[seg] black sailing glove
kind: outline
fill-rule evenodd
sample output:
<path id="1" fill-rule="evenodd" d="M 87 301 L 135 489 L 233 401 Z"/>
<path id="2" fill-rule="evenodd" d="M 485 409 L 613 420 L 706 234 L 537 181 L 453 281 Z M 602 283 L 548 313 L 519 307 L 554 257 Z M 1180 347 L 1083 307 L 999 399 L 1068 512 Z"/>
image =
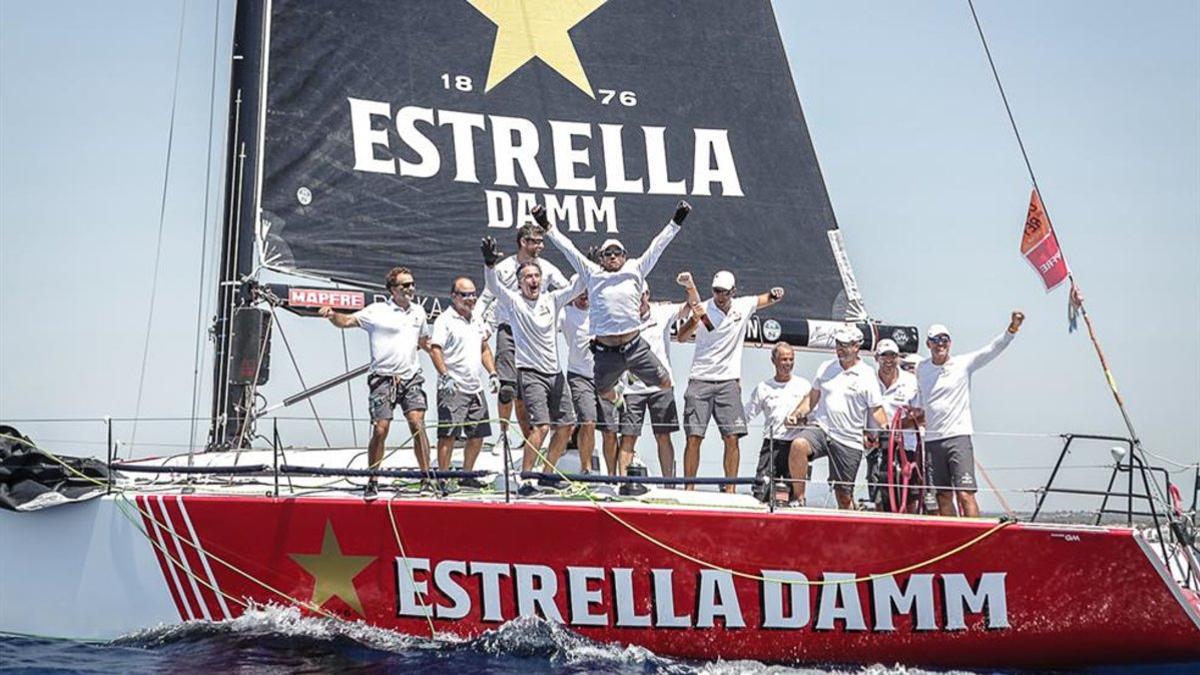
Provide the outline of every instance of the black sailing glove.
<path id="1" fill-rule="evenodd" d="M 681 226 L 693 207 L 685 201 L 681 200 L 678 204 L 672 219 L 673 222 Z"/>
<path id="2" fill-rule="evenodd" d="M 481 251 L 485 265 L 490 268 L 494 266 L 504 255 L 498 249 L 496 240 L 493 237 L 489 236 L 481 239 Z"/>
<path id="3" fill-rule="evenodd" d="M 531 208 L 531 213 L 536 223 L 544 229 L 548 230 L 550 226 L 546 213 L 545 207 L 541 205 L 536 205 Z"/>

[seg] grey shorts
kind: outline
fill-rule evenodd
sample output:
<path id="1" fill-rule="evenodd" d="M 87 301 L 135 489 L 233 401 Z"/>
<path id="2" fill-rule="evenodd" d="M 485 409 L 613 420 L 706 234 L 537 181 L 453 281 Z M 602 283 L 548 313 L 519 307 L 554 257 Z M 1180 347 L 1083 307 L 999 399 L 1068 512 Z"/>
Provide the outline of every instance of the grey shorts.
<path id="1" fill-rule="evenodd" d="M 483 392 L 474 393 L 456 392 L 446 400 L 439 396 L 438 403 L 438 423 L 437 438 L 464 438 L 468 439 L 488 437 L 492 433 L 488 421 L 488 409 Z"/>
<path id="2" fill-rule="evenodd" d="M 704 436 L 710 419 L 715 418 L 721 436 L 746 436 L 747 430 L 739 380 L 730 380 L 715 382 L 690 380 L 684 398 L 684 431 L 689 436 Z"/>
<path id="3" fill-rule="evenodd" d="M 968 492 L 975 492 L 977 488 L 974 471 L 975 464 L 972 440 L 968 434 L 934 440 L 926 440 L 925 444 L 929 465 L 930 481 L 937 490 L 960 490 Z"/>
<path id="4" fill-rule="evenodd" d="M 372 421 L 389 420 L 393 418 L 395 405 L 399 405 L 403 413 L 427 410 L 427 399 L 423 388 L 424 382 L 423 375 L 419 372 L 404 381 L 395 376 L 376 374 L 372 373 L 368 378 L 370 414 Z"/>
<path id="5" fill-rule="evenodd" d="M 617 383 L 622 374 L 628 371 L 630 375 L 648 384 L 657 385 L 670 377 L 670 370 L 653 353 L 645 339 L 639 335 L 624 345 L 617 347 L 604 346 L 597 342 L 593 344 L 594 364 L 594 380 L 597 391 L 606 391 L 612 389 Z"/>
<path id="6" fill-rule="evenodd" d="M 596 389 L 591 378 L 577 373 L 567 373 L 567 379 L 574 411 L 578 424 L 596 423 L 596 428 L 604 432 L 617 432 L 617 413 L 612 403 L 598 397 Z"/>
<path id="7" fill-rule="evenodd" d="M 576 422 L 572 403 L 565 376 L 561 373 L 548 374 L 530 369 L 518 369 L 518 389 L 525 403 L 529 424 L 536 426 L 541 425 L 566 426 Z"/>
<path id="8" fill-rule="evenodd" d="M 863 450 L 847 446 L 831 438 L 823 429 L 810 427 L 802 430 L 797 437 L 808 441 L 812 450 L 810 460 L 828 456 L 830 462 L 829 479 L 835 490 L 851 492 L 862 461 Z"/>
<path id="9" fill-rule="evenodd" d="M 630 436 L 639 436 L 642 430 L 645 414 L 648 409 L 653 434 L 672 433 L 680 429 L 678 412 L 673 389 L 645 394 L 626 394 L 625 403 L 620 416 L 620 434 Z"/>
<path id="10" fill-rule="evenodd" d="M 496 332 L 496 348 L 494 359 L 497 375 L 500 382 L 515 387 L 518 380 L 517 369 L 515 363 L 515 344 L 511 324 L 498 324 Z"/>

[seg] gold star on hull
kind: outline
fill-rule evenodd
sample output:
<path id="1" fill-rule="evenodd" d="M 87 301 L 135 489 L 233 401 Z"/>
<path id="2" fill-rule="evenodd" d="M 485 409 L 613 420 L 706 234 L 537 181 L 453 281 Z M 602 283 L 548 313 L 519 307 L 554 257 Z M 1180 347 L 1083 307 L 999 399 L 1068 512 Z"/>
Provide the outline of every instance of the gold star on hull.
<path id="1" fill-rule="evenodd" d="M 498 27 L 485 89 L 487 93 L 530 60 L 538 58 L 590 97 L 595 96 L 569 34 L 569 30 L 597 9 L 606 0 L 468 0 L 471 4 Z"/>
<path id="2" fill-rule="evenodd" d="M 320 554 L 290 554 L 290 557 L 315 579 L 311 600 L 313 605 L 320 607 L 334 597 L 338 597 L 360 615 L 365 617 L 365 613 L 353 579 L 376 560 L 376 556 L 363 556 L 343 555 L 331 523 L 327 519 Z"/>

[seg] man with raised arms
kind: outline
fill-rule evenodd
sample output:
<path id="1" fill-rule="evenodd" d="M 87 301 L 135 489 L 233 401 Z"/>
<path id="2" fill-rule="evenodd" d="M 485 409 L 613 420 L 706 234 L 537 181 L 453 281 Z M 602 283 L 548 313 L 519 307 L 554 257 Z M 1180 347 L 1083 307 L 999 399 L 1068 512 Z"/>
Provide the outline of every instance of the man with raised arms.
<path id="1" fill-rule="evenodd" d="M 569 288 L 543 292 L 541 267 L 537 261 L 527 261 L 517 267 L 520 292 L 512 291 L 498 282 L 494 268 L 501 256 L 494 238 L 485 237 L 481 245 L 487 283 L 497 290 L 497 302 L 508 311 L 512 322 L 518 387 L 526 408 L 531 429 L 524 446 L 522 471 L 531 471 L 543 440 L 553 426 L 554 430 L 545 464 L 545 471 L 551 471 L 565 449 L 574 425 L 574 412 L 559 356 L 557 328 L 560 310 L 582 292 L 585 286 L 579 277 Z M 537 492 L 533 484 L 523 483 L 519 492 L 526 496 Z"/>
<path id="2" fill-rule="evenodd" d="M 809 460 L 828 456 L 830 461 L 829 475 L 839 507 L 843 509 L 854 509 L 854 483 L 862 460 L 867 419 L 870 415 L 881 429 L 888 423 L 883 411 L 880 387 L 874 371 L 859 358 L 859 350 L 862 339 L 861 330 L 848 325 L 838 328 L 834 333 L 836 357 L 825 362 L 818 368 L 809 395 L 802 399 L 787 419 L 787 425 L 796 426 L 811 415 L 812 425 L 802 429 L 792 447 L 789 467 L 793 476 L 807 477 Z M 804 500 L 805 483 L 798 479 L 796 499 Z"/>
<path id="3" fill-rule="evenodd" d="M 973 373 L 996 358 L 1012 341 L 1024 321 L 1024 313 L 1013 310 L 1007 330 L 981 349 L 951 358 L 951 339 L 949 330 L 943 324 L 935 324 L 927 331 L 927 345 L 930 351 L 930 358 L 920 362 L 916 368 L 919 405 L 923 412 L 926 429 L 926 448 L 930 465 L 930 480 L 935 487 L 940 515 L 955 516 L 956 501 L 961 516 L 977 517 L 979 513 L 975 495 L 974 457 L 972 440 L 973 424 L 970 407 L 970 386 Z"/>
<path id="4" fill-rule="evenodd" d="M 726 477 L 736 477 L 740 458 L 739 438 L 747 434 L 740 381 L 745 332 L 750 318 L 759 310 L 779 302 L 784 296 L 784 288 L 774 287 L 767 293 L 735 298 L 735 277 L 731 272 L 723 270 L 716 273 L 711 284 L 713 297 L 701 304 L 701 308 L 680 329 L 677 339 L 681 342 L 695 334 L 695 350 L 688 384 L 684 399 L 684 430 L 687 437 L 684 458 L 685 477 L 695 477 L 698 471 L 700 446 L 710 420 L 715 418 L 724 446 L 724 472 Z M 703 321 L 706 330 L 696 330 Z M 685 285 L 694 286 L 689 276 Z M 733 491 L 732 486 L 726 486 L 726 491 Z"/>
<path id="5" fill-rule="evenodd" d="M 427 348 L 427 315 L 423 307 L 412 301 L 415 294 L 415 279 L 406 267 L 396 267 L 388 272 L 385 282 L 391 297 L 385 302 L 376 302 L 352 314 L 335 313 L 328 305 L 318 312 L 339 328 L 361 328 L 368 332 L 371 360 L 368 382 L 372 433 L 368 448 L 369 468 L 378 469 L 383 460 L 385 444 L 395 406 L 400 405 L 413 437 L 414 451 L 420 471 L 429 471 L 429 445 L 424 426 L 424 418 L 427 402 L 417 352 Z M 377 480 L 371 476 L 363 493 L 369 500 L 378 496 Z"/>
<path id="6" fill-rule="evenodd" d="M 495 392 L 499 385 L 492 353 L 487 341 L 491 329 L 486 324 L 472 319 L 472 313 L 477 301 L 476 287 L 469 277 L 460 277 L 454 280 L 451 291 L 452 307 L 442 312 L 434 322 L 429 343 L 431 361 L 439 375 L 437 391 L 438 403 L 437 459 L 439 470 L 449 470 L 454 443 L 459 438 L 465 438 L 463 469 L 469 471 L 473 469 L 484 440 L 491 434 L 488 418 L 488 407 L 484 396 L 485 386 L 481 373 L 487 370 L 491 390 Z M 466 487 L 480 488 L 484 485 L 476 478 L 465 478 L 460 483 Z"/>
<path id="7" fill-rule="evenodd" d="M 629 259 L 622 243 L 614 238 L 607 239 L 599 248 L 599 263 L 594 262 L 576 248 L 570 240 L 549 223 L 542 205 L 534 206 L 532 213 L 536 221 L 545 228 L 550 242 L 559 248 L 585 284 L 589 295 L 591 330 L 595 336 L 594 383 L 601 396 L 610 401 L 616 400 L 615 386 L 622 374 L 628 371 L 641 380 L 668 389 L 672 386 L 669 369 L 653 354 L 648 343 L 640 335 L 641 318 L 640 307 L 646 278 L 670 242 L 679 231 L 692 207 L 684 201 L 680 201 L 671 220 L 651 242 L 640 258 Z"/>
<path id="8" fill-rule="evenodd" d="M 474 314 L 474 318 L 486 317 L 488 323 L 495 328 L 496 341 L 495 356 L 496 368 L 499 379 L 498 410 L 502 431 L 506 433 L 508 420 L 515 404 L 518 421 L 523 433 L 528 434 L 528 425 L 523 402 L 519 397 L 511 317 L 507 309 L 496 303 L 498 292 L 492 285 L 486 284 Z M 537 262 L 542 271 L 542 291 L 570 287 L 570 281 L 554 264 L 541 257 L 545 245 L 543 228 L 536 224 L 525 224 L 517 229 L 517 253 L 513 256 L 504 258 L 497 263 L 495 270 L 499 285 L 514 291 L 519 291 L 517 266 L 532 261 Z"/>
<path id="9" fill-rule="evenodd" d="M 812 388 L 806 379 L 792 375 L 796 356 L 793 348 L 788 342 L 779 342 L 772 348 L 771 361 L 775 371 L 773 377 L 760 383 L 754 390 L 745 407 L 747 419 L 753 419 L 760 414 L 764 417 L 764 433 L 756 470 L 756 477 L 761 481 L 767 476 L 799 480 L 806 479 L 807 475 L 792 475 L 790 468 L 790 454 L 793 443 L 799 436 L 801 429 L 787 426 L 786 419 Z M 755 494 L 762 502 L 776 497 L 769 493 L 768 487 L 760 482 L 755 488 Z M 795 483 L 788 483 L 787 488 L 793 504 L 800 505 Z"/>
<path id="10" fill-rule="evenodd" d="M 629 383 L 625 390 L 620 426 L 621 440 L 617 475 L 624 475 L 634 456 L 636 442 L 642 430 L 644 419 L 648 411 L 652 432 L 655 440 L 661 472 L 664 477 L 676 476 L 674 452 L 670 434 L 681 428 L 673 389 L 664 389 L 657 383 L 645 383 L 630 373 Z M 643 322 L 640 335 L 647 343 L 655 357 L 670 369 L 669 348 L 672 326 L 688 314 L 690 308 L 684 303 L 651 303 L 649 287 L 644 290 L 640 309 Z"/>
<path id="11" fill-rule="evenodd" d="M 595 433 L 597 429 L 601 431 L 605 464 L 610 474 L 615 473 L 617 465 L 617 412 L 612 402 L 599 397 L 593 380 L 594 362 L 591 346 L 593 338 L 590 327 L 589 300 L 586 291 L 564 308 L 560 324 L 567 346 L 567 381 L 577 421 L 576 435 L 582 471 L 586 473 L 590 470 L 595 444 Z"/>

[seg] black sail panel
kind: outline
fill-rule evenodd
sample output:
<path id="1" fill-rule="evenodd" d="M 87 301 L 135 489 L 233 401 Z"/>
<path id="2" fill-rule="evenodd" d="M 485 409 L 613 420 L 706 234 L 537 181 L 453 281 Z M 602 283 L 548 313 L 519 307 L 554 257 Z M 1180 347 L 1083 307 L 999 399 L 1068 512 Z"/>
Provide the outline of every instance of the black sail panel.
<path id="1" fill-rule="evenodd" d="M 718 268 L 734 270 L 742 294 L 783 285 L 789 296 L 770 313 L 781 320 L 862 318 L 861 308 L 847 292 L 832 243 L 838 228 L 804 120 L 769 0 L 607 0 L 498 2 L 494 0 L 277 0 L 272 5 L 259 237 L 264 264 L 275 269 L 377 286 L 389 268 L 401 264 L 414 270 L 422 295 L 445 296 L 454 277 L 467 273 L 481 283 L 480 237 L 494 235 L 507 253 L 515 250 L 515 227 L 529 220 L 528 207 L 541 202 L 581 250 L 615 236 L 637 256 L 684 198 L 696 209 L 649 279 L 657 299 L 683 297 L 673 280 L 677 271 L 692 270 L 705 296 L 709 278 Z M 569 272 L 556 250 L 545 255 Z"/>

